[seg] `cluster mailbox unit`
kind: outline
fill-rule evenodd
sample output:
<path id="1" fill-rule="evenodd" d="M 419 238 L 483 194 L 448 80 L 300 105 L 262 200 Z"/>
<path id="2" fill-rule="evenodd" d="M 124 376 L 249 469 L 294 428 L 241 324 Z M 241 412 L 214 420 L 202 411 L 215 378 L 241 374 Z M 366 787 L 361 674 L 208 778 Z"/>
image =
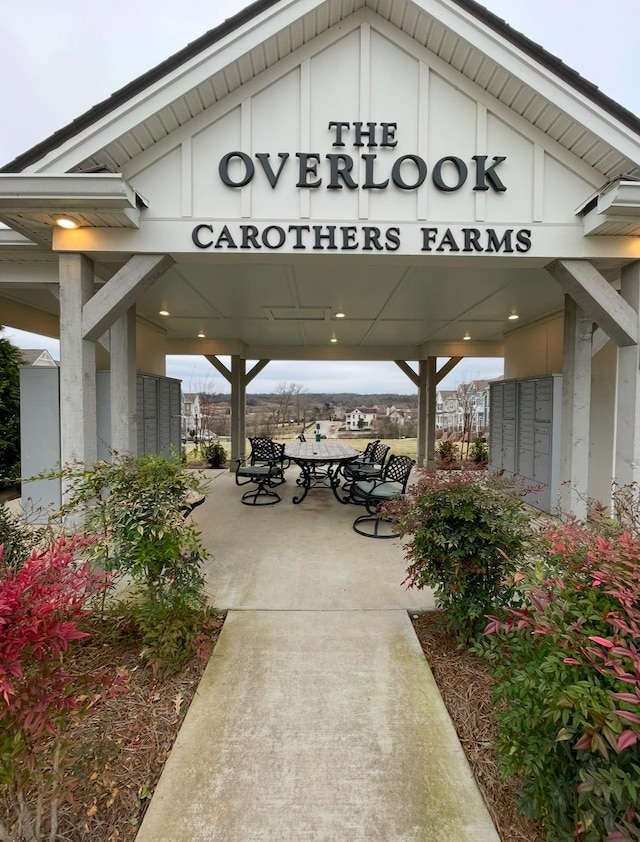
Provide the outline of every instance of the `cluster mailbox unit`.
<path id="1" fill-rule="evenodd" d="M 558 506 L 560 467 L 560 434 L 562 387 L 562 376 L 555 375 L 509 380 L 490 384 L 490 457 L 489 468 L 493 471 L 504 471 L 507 475 L 520 477 L 531 489 L 525 499 L 537 508 L 549 512 Z"/>

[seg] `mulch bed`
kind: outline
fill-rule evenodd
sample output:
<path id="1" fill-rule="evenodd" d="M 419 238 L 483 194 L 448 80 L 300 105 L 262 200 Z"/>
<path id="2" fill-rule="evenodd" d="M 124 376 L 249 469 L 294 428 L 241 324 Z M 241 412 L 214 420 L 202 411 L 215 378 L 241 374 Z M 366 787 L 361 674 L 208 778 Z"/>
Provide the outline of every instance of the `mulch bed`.
<path id="1" fill-rule="evenodd" d="M 133 842 L 165 763 L 223 625 L 224 615 L 215 616 L 209 640 L 198 657 L 193 658 L 180 673 L 166 679 L 156 675 L 140 658 L 141 644 L 134 638 L 112 641 L 105 630 L 97 626 L 88 640 L 76 647 L 71 669 L 80 673 L 104 670 L 124 676 L 128 691 L 106 700 L 99 700 L 77 726 L 68 730 L 66 737 L 75 760 L 72 800 L 60 807 L 56 842 Z M 8 815 L 0 790 L 0 816 Z"/>
<path id="2" fill-rule="evenodd" d="M 0 504 L 16 499 L 20 497 L 20 489 L 17 487 L 2 487 L 0 490 Z"/>
<path id="3" fill-rule="evenodd" d="M 484 661 L 458 646 L 454 635 L 442 625 L 442 615 L 437 611 L 412 616 L 413 625 L 470 765 L 496 827 L 503 842 L 544 842 L 546 836 L 542 826 L 520 815 L 517 810 L 517 788 L 514 783 L 504 782 L 500 779 L 498 760 L 494 745 L 497 729 L 491 697 L 492 676 Z"/>

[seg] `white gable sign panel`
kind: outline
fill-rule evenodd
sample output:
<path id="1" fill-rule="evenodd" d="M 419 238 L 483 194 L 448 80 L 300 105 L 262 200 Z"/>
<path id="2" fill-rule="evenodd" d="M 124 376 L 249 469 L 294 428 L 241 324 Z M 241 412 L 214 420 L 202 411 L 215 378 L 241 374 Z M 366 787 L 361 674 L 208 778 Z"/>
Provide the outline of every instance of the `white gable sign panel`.
<path id="1" fill-rule="evenodd" d="M 150 201 L 139 235 L 108 232 L 100 245 L 135 241 L 137 250 L 157 250 L 160 237 L 167 251 L 203 253 L 346 253 L 377 254 L 554 256 L 561 235 L 565 255 L 597 256 L 599 244 L 586 241 L 575 210 L 602 182 L 602 176 L 441 60 L 370 11 L 361 11 L 277 64 L 126 164 L 122 173 Z"/>

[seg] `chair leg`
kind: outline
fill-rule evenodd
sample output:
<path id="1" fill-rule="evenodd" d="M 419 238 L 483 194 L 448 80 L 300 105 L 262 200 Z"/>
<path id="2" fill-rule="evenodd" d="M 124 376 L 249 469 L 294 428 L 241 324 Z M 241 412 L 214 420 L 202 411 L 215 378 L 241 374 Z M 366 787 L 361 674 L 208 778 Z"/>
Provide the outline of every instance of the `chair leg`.
<path id="1" fill-rule="evenodd" d="M 281 501 L 281 497 L 271 488 L 267 488 L 267 481 L 259 482 L 256 489 L 245 492 L 241 498 L 241 503 L 246 505 L 259 506 L 273 505 Z"/>
<path id="2" fill-rule="evenodd" d="M 376 514 L 367 514 L 357 517 L 353 523 L 352 528 L 356 533 L 365 537 L 379 539 L 389 539 L 399 537 L 398 533 L 393 531 L 392 522 L 388 519 Z M 383 526 L 383 535 L 380 531 Z"/>

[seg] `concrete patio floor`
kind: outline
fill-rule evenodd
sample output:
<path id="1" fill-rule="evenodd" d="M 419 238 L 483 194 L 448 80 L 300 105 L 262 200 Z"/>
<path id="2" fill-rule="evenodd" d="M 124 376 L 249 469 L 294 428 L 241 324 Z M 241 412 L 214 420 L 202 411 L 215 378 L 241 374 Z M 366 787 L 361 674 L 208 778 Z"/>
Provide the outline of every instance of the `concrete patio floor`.
<path id="1" fill-rule="evenodd" d="M 135 842 L 322 840 L 327 842 L 424 840 L 430 842 L 499 842 L 407 614 L 434 608 L 431 594 L 403 587 L 405 565 L 400 540 L 377 541 L 359 536 L 350 529 L 359 508 L 339 504 L 328 490 L 312 490 L 301 505 L 292 505 L 297 470 L 289 469 L 278 506 L 243 507 L 232 473 L 207 470 L 210 486 L 207 501 L 193 513 L 212 557 L 206 564 L 208 593 L 212 604 L 229 615 L 161 778 Z"/>

